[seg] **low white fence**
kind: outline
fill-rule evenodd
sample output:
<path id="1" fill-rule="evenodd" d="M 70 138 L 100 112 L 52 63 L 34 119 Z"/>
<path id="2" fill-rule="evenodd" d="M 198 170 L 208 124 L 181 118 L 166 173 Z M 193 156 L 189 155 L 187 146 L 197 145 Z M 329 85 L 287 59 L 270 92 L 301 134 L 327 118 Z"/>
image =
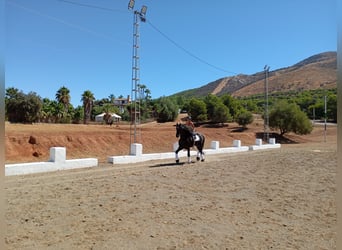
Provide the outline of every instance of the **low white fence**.
<path id="1" fill-rule="evenodd" d="M 90 167 L 94 167 L 98 166 L 98 159 L 94 158 L 76 159 L 66 160 L 66 147 L 51 147 L 50 150 L 50 158 L 48 162 L 35 162 L 29 163 L 7 164 L 5 166 L 5 176 L 17 175 L 30 174 L 44 172 L 48 172 L 62 170 L 82 168 Z"/>
<path id="2" fill-rule="evenodd" d="M 48 162 L 37 162 L 29 163 L 7 164 L 5 166 L 5 174 L 6 176 L 38 173 L 81 168 L 94 167 L 98 167 L 98 159 L 94 158 L 90 158 L 66 160 L 66 147 L 52 147 L 50 150 L 50 158 Z M 142 144 L 135 143 L 131 145 L 131 155 L 115 156 L 108 157 L 108 163 L 117 164 L 123 164 L 134 163 L 151 160 L 158 160 L 171 158 L 175 158 L 175 154 L 174 152 L 178 147 L 178 142 L 173 143 L 173 152 L 161 153 L 143 154 L 143 148 Z M 281 145 L 276 143 L 274 138 L 270 138 L 269 143 L 263 145 L 261 139 L 256 139 L 255 145 L 249 146 L 241 146 L 241 140 L 234 140 L 232 147 L 220 148 L 219 141 L 212 141 L 210 149 L 204 149 L 204 153 L 207 155 L 214 154 L 231 153 L 242 152 L 252 150 L 269 149 L 280 148 Z M 179 157 L 187 157 L 187 152 L 185 151 L 179 151 Z M 190 153 L 191 157 L 197 155 L 197 151 L 192 150 Z"/>
<path id="3" fill-rule="evenodd" d="M 142 150 L 144 149 L 142 144 L 135 143 L 131 145 L 131 155 L 119 156 L 112 156 L 108 157 L 108 163 L 117 164 L 121 164 L 134 163 L 146 161 L 151 160 L 157 160 L 162 159 L 175 158 L 175 154 L 174 152 L 178 147 L 178 142 L 173 143 L 173 152 L 163 153 L 143 154 Z M 262 139 L 256 139 L 256 145 L 250 146 L 241 146 L 241 140 L 233 140 L 233 147 L 220 148 L 219 141 L 211 141 L 211 149 L 204 149 L 204 153 L 207 155 L 212 154 L 229 153 L 244 152 L 242 151 L 265 149 L 280 148 L 280 144 L 276 144 L 274 138 L 270 138 L 270 144 L 262 145 Z M 184 151 L 180 151 L 178 155 L 181 157 L 186 157 L 188 152 Z M 189 155 L 193 156 L 197 155 L 197 151 L 192 150 Z"/>

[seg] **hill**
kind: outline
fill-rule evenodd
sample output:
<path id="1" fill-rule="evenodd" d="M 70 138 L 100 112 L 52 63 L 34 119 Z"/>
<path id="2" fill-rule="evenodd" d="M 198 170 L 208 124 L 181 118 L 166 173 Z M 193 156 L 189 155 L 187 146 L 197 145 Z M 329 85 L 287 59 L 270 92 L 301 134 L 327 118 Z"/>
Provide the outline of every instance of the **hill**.
<path id="1" fill-rule="evenodd" d="M 293 91 L 312 90 L 320 88 L 335 88 L 337 81 L 337 52 L 324 52 L 305 59 L 291 66 L 275 70 L 269 72 L 268 85 L 269 93 L 276 92 L 284 92 Z M 195 89 L 183 91 L 176 94 L 188 97 L 194 96 L 197 97 L 205 96 L 210 93 L 219 96 L 227 93 L 237 97 L 244 97 L 264 93 L 265 77 L 264 70 L 251 75 L 240 74 L 235 76 L 222 78 Z"/>

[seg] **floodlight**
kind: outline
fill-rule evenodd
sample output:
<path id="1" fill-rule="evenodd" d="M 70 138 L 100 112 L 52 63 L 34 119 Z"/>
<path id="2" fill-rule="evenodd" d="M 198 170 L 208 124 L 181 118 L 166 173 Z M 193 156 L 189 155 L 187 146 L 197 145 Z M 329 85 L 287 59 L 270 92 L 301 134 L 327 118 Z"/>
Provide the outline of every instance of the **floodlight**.
<path id="1" fill-rule="evenodd" d="M 143 5 L 139 14 L 140 15 L 140 19 L 142 22 L 146 22 L 146 18 L 145 17 L 147 9 L 147 6 Z"/>
<path id="2" fill-rule="evenodd" d="M 143 5 L 141 9 L 141 13 L 140 11 L 141 15 L 145 16 L 146 15 L 147 7 L 148 6 Z"/>
<path id="3" fill-rule="evenodd" d="M 135 0 L 130 0 L 128 5 L 128 9 L 131 10 L 134 8 Z"/>

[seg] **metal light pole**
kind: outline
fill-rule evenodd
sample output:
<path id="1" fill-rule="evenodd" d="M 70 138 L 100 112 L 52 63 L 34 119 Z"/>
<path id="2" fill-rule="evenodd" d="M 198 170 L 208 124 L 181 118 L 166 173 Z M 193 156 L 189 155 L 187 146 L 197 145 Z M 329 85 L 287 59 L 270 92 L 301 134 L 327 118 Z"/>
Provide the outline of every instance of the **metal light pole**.
<path id="1" fill-rule="evenodd" d="M 268 103 L 268 76 L 270 67 L 266 65 L 265 65 L 264 69 L 265 75 L 265 106 L 264 123 L 264 139 L 268 144 L 269 140 L 269 120 Z"/>
<path id="2" fill-rule="evenodd" d="M 140 97 L 139 93 L 140 71 L 139 60 L 140 58 L 139 53 L 139 49 L 140 45 L 139 44 L 140 40 L 139 27 L 140 22 L 146 22 L 145 14 L 146 16 L 147 7 L 142 5 L 141 12 L 133 10 L 135 1 L 134 0 L 130 0 L 128 6 L 129 10 L 133 11 L 133 42 L 132 69 L 132 77 L 131 100 L 131 104 L 132 102 L 131 111 L 130 136 L 130 145 L 138 142 L 138 136 L 140 136 L 140 131 L 138 131 L 138 126 L 140 123 Z"/>
<path id="3" fill-rule="evenodd" d="M 327 97 L 325 94 L 324 99 L 324 142 L 326 142 L 326 138 L 327 126 Z"/>

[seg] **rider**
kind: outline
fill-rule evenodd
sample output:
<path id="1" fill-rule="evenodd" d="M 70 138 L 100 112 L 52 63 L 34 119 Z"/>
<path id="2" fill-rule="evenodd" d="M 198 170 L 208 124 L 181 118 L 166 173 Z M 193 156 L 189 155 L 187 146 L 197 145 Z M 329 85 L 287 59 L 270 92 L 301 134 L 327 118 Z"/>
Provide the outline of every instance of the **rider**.
<path id="1" fill-rule="evenodd" d="M 191 116 L 188 116 L 186 120 L 186 125 L 191 128 L 192 131 L 194 131 L 195 127 L 191 119 Z"/>
<path id="2" fill-rule="evenodd" d="M 188 126 L 189 130 L 189 131 L 192 135 L 193 136 L 193 140 L 196 141 L 196 135 L 194 131 L 195 129 L 195 127 L 191 119 L 191 116 L 188 116 L 186 120 L 186 126 Z"/>

